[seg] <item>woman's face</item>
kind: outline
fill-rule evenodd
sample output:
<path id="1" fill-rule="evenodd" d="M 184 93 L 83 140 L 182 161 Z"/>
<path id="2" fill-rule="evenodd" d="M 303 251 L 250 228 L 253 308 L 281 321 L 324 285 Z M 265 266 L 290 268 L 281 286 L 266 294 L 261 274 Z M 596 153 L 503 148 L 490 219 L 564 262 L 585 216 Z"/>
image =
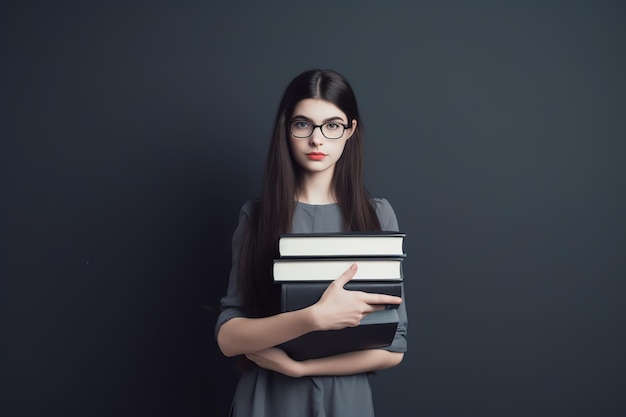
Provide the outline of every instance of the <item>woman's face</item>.
<path id="1" fill-rule="evenodd" d="M 311 125 L 321 125 L 328 124 L 324 128 L 327 136 L 335 136 L 340 134 L 344 129 L 342 125 L 348 125 L 349 122 L 345 113 L 332 103 L 319 99 L 304 99 L 297 104 L 290 120 L 298 123 L 288 132 L 290 138 L 289 143 L 292 156 L 305 171 L 312 173 L 326 172 L 332 174 L 336 163 L 342 155 L 347 141 L 353 133 L 356 127 L 357 121 L 353 119 L 351 128 L 346 129 L 338 139 L 329 139 L 323 135 L 321 128 L 316 127 L 308 138 L 299 138 L 292 135 L 297 131 L 306 132 L 297 136 L 304 136 Z"/>

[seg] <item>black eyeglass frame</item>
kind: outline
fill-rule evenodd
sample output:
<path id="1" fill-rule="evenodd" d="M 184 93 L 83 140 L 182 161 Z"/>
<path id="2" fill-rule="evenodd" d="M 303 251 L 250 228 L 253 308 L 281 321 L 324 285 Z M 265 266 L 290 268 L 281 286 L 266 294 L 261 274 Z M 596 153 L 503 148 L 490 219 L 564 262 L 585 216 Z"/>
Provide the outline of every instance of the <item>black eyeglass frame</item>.
<path id="1" fill-rule="evenodd" d="M 289 133 L 294 137 L 300 139 L 306 139 L 310 138 L 313 134 L 316 128 L 319 128 L 321 133 L 326 139 L 333 140 L 341 139 L 345 133 L 346 130 L 352 128 L 352 121 L 348 124 L 344 124 L 336 121 L 331 121 L 324 123 L 320 125 L 316 125 L 307 120 L 303 119 L 292 119 L 287 125 Z M 307 136 L 297 136 L 293 134 L 291 130 L 291 125 L 295 122 L 304 122 L 308 123 L 312 126 L 311 133 Z M 344 129 L 341 135 L 337 137 L 331 138 L 325 135 L 322 127 L 328 124 L 336 124 L 342 126 Z"/>

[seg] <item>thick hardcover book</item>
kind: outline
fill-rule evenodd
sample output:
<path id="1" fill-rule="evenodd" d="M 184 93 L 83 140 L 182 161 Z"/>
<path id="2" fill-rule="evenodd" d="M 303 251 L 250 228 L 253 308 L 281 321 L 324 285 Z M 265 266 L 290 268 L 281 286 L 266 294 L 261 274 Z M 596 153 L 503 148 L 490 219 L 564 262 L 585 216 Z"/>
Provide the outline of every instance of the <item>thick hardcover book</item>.
<path id="1" fill-rule="evenodd" d="M 286 312 L 305 308 L 317 302 L 330 283 L 331 282 L 285 282 L 281 283 L 281 308 L 282 312 Z M 400 297 L 402 294 L 402 282 L 396 281 L 378 282 L 380 281 L 362 282 L 349 282 L 343 287 L 348 290 L 391 295 Z M 398 304 L 388 304 L 386 308 L 397 308 Z"/>
<path id="2" fill-rule="evenodd" d="M 282 235 L 279 240 L 279 251 L 280 257 L 306 257 L 310 256 L 325 257 L 343 256 L 341 257 L 362 256 L 378 257 L 389 256 L 404 256 L 403 248 L 404 232 L 352 232 L 330 233 L 295 233 Z"/>
<path id="3" fill-rule="evenodd" d="M 395 280 L 399 281 L 403 279 L 402 262 L 404 257 L 388 257 L 386 258 L 285 258 L 275 259 L 273 265 L 273 276 L 275 282 L 303 281 L 332 281 L 344 273 L 353 263 L 357 263 L 358 268 L 353 280 L 358 281 L 372 280 L 377 281 Z"/>
<path id="4" fill-rule="evenodd" d="M 308 333 L 277 346 L 282 349 L 292 358 L 296 360 L 305 360 L 329 356 L 358 350 L 380 348 L 388 346 L 392 343 L 399 321 L 397 309 L 389 309 L 373 312 L 364 317 L 359 326 L 346 328 L 339 330 L 316 331 Z"/>

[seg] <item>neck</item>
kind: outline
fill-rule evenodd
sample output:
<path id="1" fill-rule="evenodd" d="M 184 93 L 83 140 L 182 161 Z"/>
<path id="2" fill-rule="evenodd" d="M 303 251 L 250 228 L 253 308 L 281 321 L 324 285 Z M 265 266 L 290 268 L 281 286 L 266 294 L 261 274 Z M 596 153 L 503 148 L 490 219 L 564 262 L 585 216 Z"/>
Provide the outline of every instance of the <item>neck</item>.
<path id="1" fill-rule="evenodd" d="M 306 173 L 302 178 L 298 195 L 298 201 L 309 204 L 329 204 L 337 202 L 335 194 L 332 188 L 332 170 L 327 170 L 331 172 Z"/>

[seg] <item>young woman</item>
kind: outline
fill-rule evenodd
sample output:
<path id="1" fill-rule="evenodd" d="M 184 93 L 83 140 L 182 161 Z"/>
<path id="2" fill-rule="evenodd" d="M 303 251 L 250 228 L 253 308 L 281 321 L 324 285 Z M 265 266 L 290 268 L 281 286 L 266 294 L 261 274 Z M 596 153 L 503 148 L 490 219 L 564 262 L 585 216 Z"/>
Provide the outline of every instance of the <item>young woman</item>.
<path id="1" fill-rule="evenodd" d="M 217 320 L 216 335 L 220 349 L 227 356 L 245 355 L 253 364 L 243 372 L 234 397 L 232 415 L 245 417 L 374 416 L 374 410 L 368 375 L 374 371 L 399 365 L 406 350 L 407 314 L 400 297 L 344 290 L 343 286 L 356 274 L 356 264 L 331 283 L 317 303 L 301 310 L 280 314 L 280 295 L 272 277 L 272 262 L 277 256 L 278 235 L 289 232 L 317 232 L 399 230 L 395 214 L 387 199 L 369 197 L 362 180 L 362 130 L 355 96 L 348 82 L 337 72 L 326 70 L 311 70 L 298 75 L 287 87 L 281 100 L 267 157 L 261 194 L 258 199 L 249 201 L 242 207 L 232 243 L 233 262 L 227 294 L 221 301 L 222 310 Z M 358 325 L 364 316 L 390 303 L 399 304 L 400 323 L 392 344 L 382 349 L 363 350 L 322 358 L 296 362 L 275 346 L 312 331 L 344 328 Z"/>

